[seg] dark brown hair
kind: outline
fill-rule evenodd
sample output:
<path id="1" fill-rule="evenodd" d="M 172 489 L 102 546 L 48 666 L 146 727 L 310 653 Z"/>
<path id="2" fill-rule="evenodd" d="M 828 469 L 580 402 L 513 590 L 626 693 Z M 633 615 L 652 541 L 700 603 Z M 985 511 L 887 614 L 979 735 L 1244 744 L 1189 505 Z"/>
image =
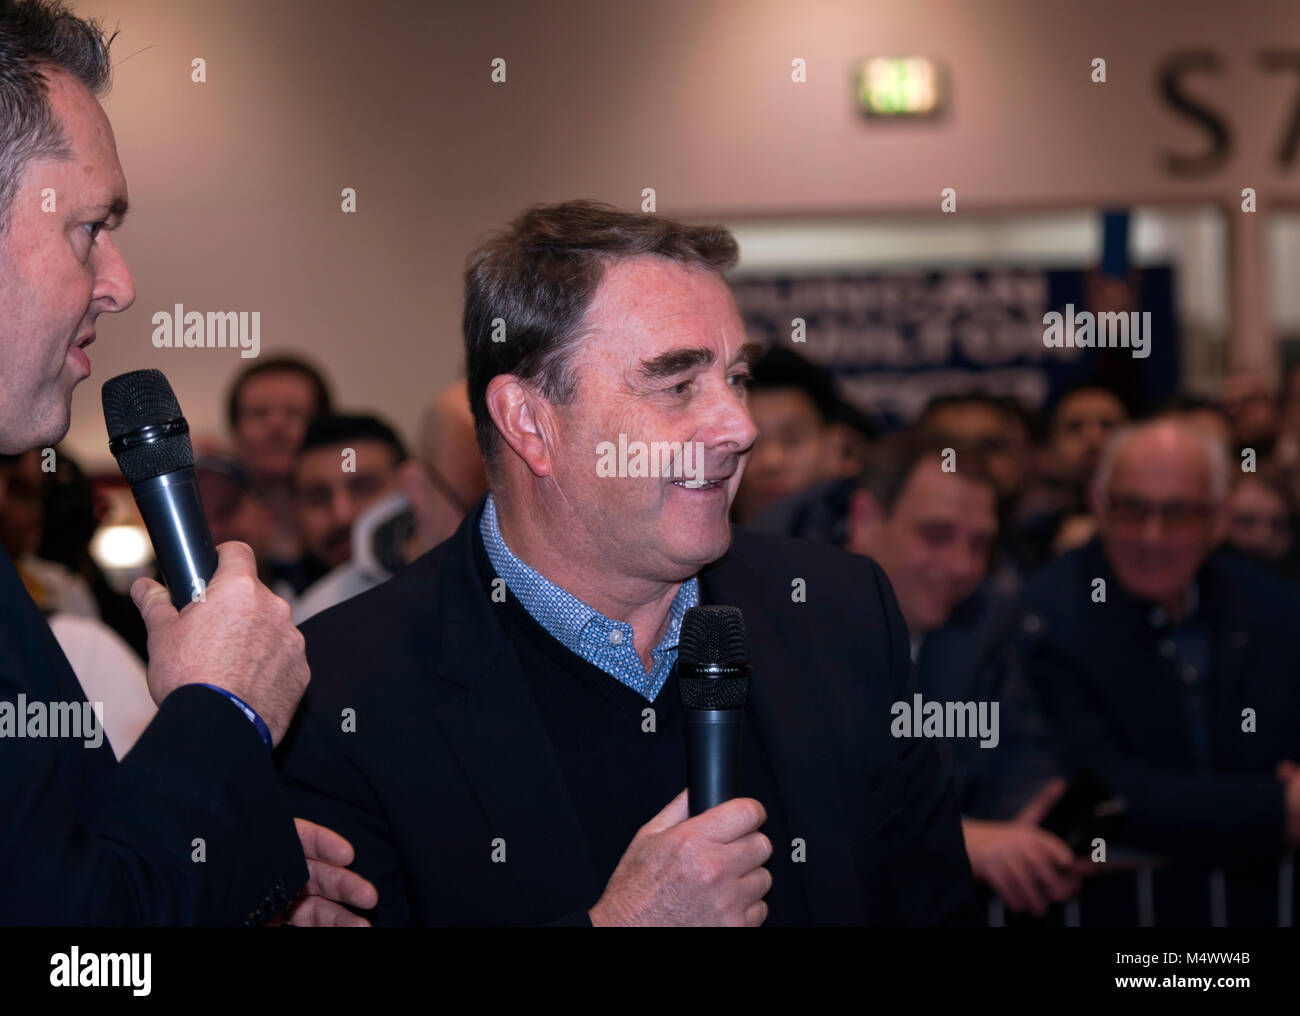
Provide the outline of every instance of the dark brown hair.
<path id="1" fill-rule="evenodd" d="M 892 514 L 896 504 L 918 465 L 933 458 L 940 458 L 946 449 L 953 449 L 953 472 L 963 478 L 984 484 L 992 489 L 996 498 L 997 489 L 988 465 L 988 456 L 983 446 L 978 443 L 937 432 L 908 431 L 892 435 L 873 449 L 859 480 L 859 487 L 872 493 L 887 516 Z"/>
<path id="2" fill-rule="evenodd" d="M 550 401 L 561 405 L 574 397 L 578 382 L 570 366 L 574 341 L 607 266 L 614 261 L 640 256 L 655 256 L 723 273 L 738 262 L 738 247 L 732 235 L 720 226 L 689 226 L 662 215 L 624 212 L 601 202 L 580 200 L 559 204 L 534 206 L 475 250 L 467 260 L 463 324 L 468 392 L 480 451 L 490 465 L 497 437 L 486 403 L 486 387 L 495 376 L 511 373 L 532 384 Z"/>
<path id="3" fill-rule="evenodd" d="M 99 22 L 77 18 L 64 3 L 47 0 L 0 0 L 0 233 L 7 228 L 11 206 L 28 162 L 42 158 L 68 159 L 70 152 L 68 141 L 50 105 L 47 74 L 51 71 L 69 72 L 98 97 L 106 91 L 111 78 L 109 50 L 113 37 L 105 39 Z"/>
<path id="4" fill-rule="evenodd" d="M 262 360 L 241 372 L 231 386 L 227 399 L 227 420 L 232 431 L 237 427 L 241 411 L 240 397 L 247 382 L 256 377 L 271 374 L 295 374 L 307 381 L 313 390 L 315 404 L 311 416 L 327 415 L 332 412 L 332 400 L 329 386 L 320 370 L 304 360 L 293 356 L 283 355 Z"/>

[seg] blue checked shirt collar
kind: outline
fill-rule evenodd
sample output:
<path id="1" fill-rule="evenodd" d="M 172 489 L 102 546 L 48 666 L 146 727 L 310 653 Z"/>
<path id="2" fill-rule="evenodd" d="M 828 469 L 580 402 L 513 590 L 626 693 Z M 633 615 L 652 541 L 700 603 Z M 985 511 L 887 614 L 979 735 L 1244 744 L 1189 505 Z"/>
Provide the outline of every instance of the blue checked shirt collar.
<path id="1" fill-rule="evenodd" d="M 480 522 L 480 530 L 488 557 L 496 573 L 529 614 L 550 634 L 572 652 L 611 676 L 649 701 L 654 701 L 675 665 L 680 628 L 685 611 L 699 603 L 698 579 L 694 576 L 682 584 L 670 607 L 669 624 L 664 636 L 653 650 L 653 670 L 648 675 L 633 645 L 633 630 L 630 624 L 610 619 L 541 575 L 511 552 L 503 539 L 493 498 L 489 493 Z"/>

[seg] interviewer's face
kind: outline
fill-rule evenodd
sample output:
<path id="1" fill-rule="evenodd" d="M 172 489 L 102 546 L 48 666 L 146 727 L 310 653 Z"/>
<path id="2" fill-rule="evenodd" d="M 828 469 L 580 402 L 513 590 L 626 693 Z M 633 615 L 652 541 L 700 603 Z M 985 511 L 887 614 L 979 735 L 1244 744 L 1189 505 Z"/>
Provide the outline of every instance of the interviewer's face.
<path id="1" fill-rule="evenodd" d="M 0 452 L 16 453 L 57 443 L 68 431 L 73 389 L 90 374 L 90 361 L 83 349 L 95 337 L 95 319 L 103 312 L 115 313 L 130 307 L 135 295 L 132 277 L 108 230 L 121 221 L 113 206 L 125 207 L 127 191 L 111 128 L 99 104 L 85 87 L 64 72 L 47 72 L 49 99 L 55 120 L 62 126 L 71 156 L 65 159 L 40 158 L 27 164 L 9 210 L 9 225 L 0 236 Z"/>
<path id="2" fill-rule="evenodd" d="M 572 356 L 579 383 L 575 399 L 552 408 L 559 427 L 552 446 L 555 483 L 582 531 L 568 537 L 586 539 L 634 574 L 661 581 L 681 581 L 725 553 L 731 542 L 729 514 L 756 431 L 747 408 L 748 352 L 743 325 L 728 287 L 718 275 L 651 256 L 617 262 L 608 268 L 583 322 L 586 336 Z M 704 489 L 690 489 L 674 476 L 601 476 L 597 468 L 602 441 L 618 446 L 622 434 L 631 450 L 634 442 L 700 442 L 703 446 L 702 475 L 711 482 Z"/>

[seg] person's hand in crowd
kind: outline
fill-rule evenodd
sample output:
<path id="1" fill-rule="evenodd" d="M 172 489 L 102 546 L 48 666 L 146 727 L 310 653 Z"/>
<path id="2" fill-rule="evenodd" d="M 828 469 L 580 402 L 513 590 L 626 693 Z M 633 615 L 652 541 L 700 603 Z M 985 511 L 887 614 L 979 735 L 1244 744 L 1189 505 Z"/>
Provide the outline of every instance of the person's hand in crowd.
<path id="1" fill-rule="evenodd" d="M 1066 843 L 1038 825 L 1066 789 L 1065 780 L 1056 779 L 1045 784 L 1010 822 L 963 819 L 962 826 L 967 851 L 975 877 L 990 886 L 1013 912 L 1029 912 L 1041 917 L 1051 903 L 1065 901 L 1077 893 L 1081 883 L 1081 873 L 1075 865 L 1074 854 Z"/>
<path id="2" fill-rule="evenodd" d="M 773 879 L 764 865 L 773 850 L 770 841 L 758 829 L 767 819 L 762 804 L 751 798 L 733 799 L 691 818 L 685 790 L 640 829 L 625 852 L 598 903 L 588 912 L 594 926 L 672 925 L 677 926 L 760 926 L 767 917 L 767 905 L 763 900 Z"/>
<path id="3" fill-rule="evenodd" d="M 373 884 L 346 867 L 354 860 L 354 852 L 350 843 L 336 832 L 301 818 L 296 818 L 295 823 L 308 866 L 310 880 L 282 915 L 269 923 L 269 927 L 287 923 L 296 927 L 369 927 L 371 922 L 349 910 L 348 906 L 369 910 L 377 904 L 378 894 Z"/>
<path id="4" fill-rule="evenodd" d="M 131 595 L 147 627 L 149 660 L 147 678 L 151 695 L 158 705 L 175 689 L 185 684 L 208 683 L 228 690 L 250 705 L 269 727 L 274 745 L 281 740 L 310 679 L 302 635 L 292 624 L 289 605 L 257 580 L 255 556 L 247 544 L 231 541 L 218 546 L 218 568 L 199 599 L 177 612 L 164 585 L 142 577 L 131 586 Z"/>

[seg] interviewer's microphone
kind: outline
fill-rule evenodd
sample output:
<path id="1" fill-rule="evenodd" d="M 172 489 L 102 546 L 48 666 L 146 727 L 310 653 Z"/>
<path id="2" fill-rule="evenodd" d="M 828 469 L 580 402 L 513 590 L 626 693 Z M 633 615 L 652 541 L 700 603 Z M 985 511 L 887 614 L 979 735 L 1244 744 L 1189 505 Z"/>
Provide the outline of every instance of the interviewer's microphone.
<path id="1" fill-rule="evenodd" d="M 160 371 L 149 369 L 124 373 L 103 383 L 102 402 L 111 451 L 130 487 L 152 542 L 163 579 L 178 610 L 201 597 L 219 562 L 198 492 L 188 426 L 168 381 Z"/>
<path id="2" fill-rule="evenodd" d="M 750 669 L 748 641 L 741 611 L 733 606 L 696 606 L 687 611 L 681 624 L 677 661 L 678 687 L 684 711 L 687 747 L 689 815 L 695 816 L 738 795 L 743 717 L 749 691 Z"/>

